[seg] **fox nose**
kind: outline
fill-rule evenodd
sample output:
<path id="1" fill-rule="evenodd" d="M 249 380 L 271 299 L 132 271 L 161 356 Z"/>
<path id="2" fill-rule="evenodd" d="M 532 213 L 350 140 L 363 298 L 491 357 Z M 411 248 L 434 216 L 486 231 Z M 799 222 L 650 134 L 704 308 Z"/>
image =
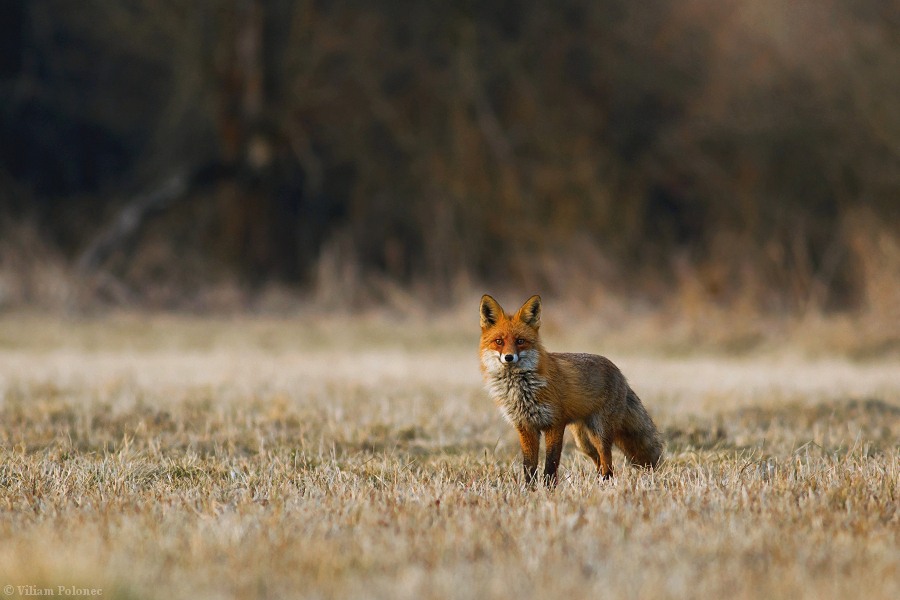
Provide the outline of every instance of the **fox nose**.
<path id="1" fill-rule="evenodd" d="M 502 356 L 502 362 L 509 363 L 516 362 L 517 360 L 517 356 L 513 354 L 506 354 Z"/>

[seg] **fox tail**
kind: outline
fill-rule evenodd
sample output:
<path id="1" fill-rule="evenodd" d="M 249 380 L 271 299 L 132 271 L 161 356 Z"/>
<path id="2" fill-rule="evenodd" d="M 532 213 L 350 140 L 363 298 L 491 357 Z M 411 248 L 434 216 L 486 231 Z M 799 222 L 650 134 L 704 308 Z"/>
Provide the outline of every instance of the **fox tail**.
<path id="1" fill-rule="evenodd" d="M 633 464 L 649 468 L 655 467 L 660 463 L 663 450 L 663 440 L 655 425 L 635 392 L 629 388 L 626 398 L 626 413 L 621 423 L 621 427 L 614 441 Z"/>

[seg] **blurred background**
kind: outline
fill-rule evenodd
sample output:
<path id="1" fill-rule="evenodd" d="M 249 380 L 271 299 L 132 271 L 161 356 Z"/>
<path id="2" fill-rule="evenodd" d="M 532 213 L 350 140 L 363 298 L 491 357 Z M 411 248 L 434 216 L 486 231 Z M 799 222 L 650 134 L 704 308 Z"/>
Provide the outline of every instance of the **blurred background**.
<path id="1" fill-rule="evenodd" d="M 467 301 L 484 291 L 508 290 L 516 299 L 537 292 L 600 307 L 614 304 L 699 313 L 710 307 L 753 314 L 865 314 L 893 320 L 900 307 L 900 3 L 880 0 L 606 0 L 437 2 L 260 0 L 3 0 L 0 17 L 0 308 L 84 309 L 121 306 L 160 310 L 273 310 L 303 304 L 318 307 L 400 306 L 410 298 L 436 307 Z"/>

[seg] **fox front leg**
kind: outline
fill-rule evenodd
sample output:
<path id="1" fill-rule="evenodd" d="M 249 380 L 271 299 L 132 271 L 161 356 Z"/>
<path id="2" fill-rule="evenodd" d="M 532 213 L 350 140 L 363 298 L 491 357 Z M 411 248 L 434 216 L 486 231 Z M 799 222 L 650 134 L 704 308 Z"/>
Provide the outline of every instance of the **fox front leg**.
<path id="1" fill-rule="evenodd" d="M 545 432 L 546 456 L 544 474 L 544 482 L 547 487 L 552 488 L 556 486 L 557 482 L 557 472 L 560 461 L 563 445 L 565 426 L 560 427 L 553 427 Z"/>
<path id="2" fill-rule="evenodd" d="M 540 440 L 540 433 L 536 430 L 523 426 L 518 428 L 518 430 L 523 457 L 523 469 L 526 485 L 532 488 L 536 482 Z"/>

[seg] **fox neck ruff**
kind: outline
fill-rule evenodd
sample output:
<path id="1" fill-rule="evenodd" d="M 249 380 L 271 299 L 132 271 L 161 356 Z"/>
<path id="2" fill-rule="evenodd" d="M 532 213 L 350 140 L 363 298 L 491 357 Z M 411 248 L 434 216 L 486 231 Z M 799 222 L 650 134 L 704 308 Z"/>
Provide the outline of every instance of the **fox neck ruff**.
<path id="1" fill-rule="evenodd" d="M 537 372 L 537 368 L 540 354 L 536 348 L 520 352 L 517 363 L 501 363 L 497 351 L 485 350 L 482 354 L 482 364 L 484 368 L 486 388 L 505 418 L 514 426 L 526 426 L 542 430 L 549 428 L 554 421 L 554 412 L 551 405 L 540 402 L 537 396 L 540 390 L 547 385 L 547 380 Z"/>

